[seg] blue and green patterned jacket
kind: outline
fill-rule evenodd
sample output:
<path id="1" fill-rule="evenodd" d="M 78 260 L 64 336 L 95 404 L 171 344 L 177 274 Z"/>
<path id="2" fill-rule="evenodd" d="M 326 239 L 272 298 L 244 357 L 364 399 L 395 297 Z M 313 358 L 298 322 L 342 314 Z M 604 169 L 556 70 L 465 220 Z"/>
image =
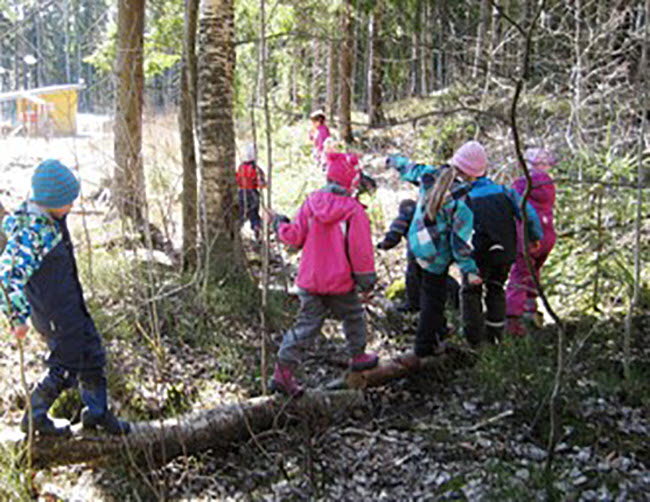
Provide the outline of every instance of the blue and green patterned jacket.
<path id="1" fill-rule="evenodd" d="M 29 280 L 38 270 L 47 254 L 62 241 L 62 233 L 53 218 L 34 204 L 27 202 L 21 205 L 15 213 L 7 215 L 3 222 L 3 228 L 8 240 L 5 248 L 0 258 L 0 309 L 9 319 L 12 326 L 24 324 L 30 315 L 31 310 L 26 293 L 26 287 Z"/>
<path id="2" fill-rule="evenodd" d="M 411 162 L 405 157 L 396 156 L 387 158 L 387 166 L 397 169 L 402 179 L 419 185 L 419 195 L 413 220 L 409 230 L 408 239 L 410 249 L 415 256 L 419 265 L 427 271 L 437 274 L 445 274 L 452 261 L 457 263 L 463 274 L 478 273 L 478 268 L 472 257 L 473 214 L 463 199 L 471 187 L 466 184 L 456 184 L 452 189 L 452 197 L 444 203 L 432 224 L 426 217 L 425 195 L 435 182 L 440 168 Z"/>

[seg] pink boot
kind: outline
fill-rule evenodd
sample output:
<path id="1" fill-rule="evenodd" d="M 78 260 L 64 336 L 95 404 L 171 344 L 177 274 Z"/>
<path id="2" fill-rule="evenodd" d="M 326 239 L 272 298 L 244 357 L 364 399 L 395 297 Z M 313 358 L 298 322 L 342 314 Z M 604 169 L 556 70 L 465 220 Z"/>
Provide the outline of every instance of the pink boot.
<path id="1" fill-rule="evenodd" d="M 289 366 L 281 365 L 280 363 L 276 363 L 274 372 L 270 387 L 272 391 L 282 393 L 295 398 L 299 397 L 303 394 L 304 390 L 303 388 L 296 380 L 293 373 L 293 369 Z"/>
<path id="2" fill-rule="evenodd" d="M 351 358 L 349 362 L 349 367 L 351 371 L 361 371 L 371 369 L 377 366 L 379 359 L 376 353 L 372 352 L 355 355 Z"/>
<path id="3" fill-rule="evenodd" d="M 526 334 L 526 330 L 522 322 L 521 317 L 517 316 L 512 316 L 507 318 L 506 323 L 506 334 L 517 337 L 524 337 Z"/>

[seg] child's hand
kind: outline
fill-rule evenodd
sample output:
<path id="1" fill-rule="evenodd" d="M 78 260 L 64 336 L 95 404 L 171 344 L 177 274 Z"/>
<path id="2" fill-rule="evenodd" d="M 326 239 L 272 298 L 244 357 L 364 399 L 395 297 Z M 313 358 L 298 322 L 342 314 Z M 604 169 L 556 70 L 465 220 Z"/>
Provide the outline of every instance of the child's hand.
<path id="1" fill-rule="evenodd" d="M 365 291 L 361 291 L 360 294 L 360 300 L 362 304 L 367 304 L 371 302 L 373 297 L 373 292 L 372 290 L 369 290 Z"/>
<path id="2" fill-rule="evenodd" d="M 387 167 L 387 163 L 388 157 L 384 156 L 383 156 L 376 158 L 369 162 L 369 163 L 373 168 L 378 169 L 382 169 Z"/>
<path id="3" fill-rule="evenodd" d="M 470 272 L 467 276 L 467 281 L 469 285 L 476 286 L 481 285 L 483 282 L 480 276 L 476 274 Z"/>
<path id="4" fill-rule="evenodd" d="M 26 324 L 23 324 L 12 328 L 12 333 L 17 340 L 21 340 L 25 339 L 27 333 L 29 328 Z"/>
<path id="5" fill-rule="evenodd" d="M 533 241 L 529 243 L 529 249 L 531 252 L 535 252 L 539 250 L 541 247 L 541 245 L 540 241 Z"/>

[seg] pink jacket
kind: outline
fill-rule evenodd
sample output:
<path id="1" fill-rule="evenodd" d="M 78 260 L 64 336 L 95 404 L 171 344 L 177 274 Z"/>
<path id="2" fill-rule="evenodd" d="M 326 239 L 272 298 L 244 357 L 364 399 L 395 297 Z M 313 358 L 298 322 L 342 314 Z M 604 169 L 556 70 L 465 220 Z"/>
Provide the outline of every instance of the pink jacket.
<path id="1" fill-rule="evenodd" d="M 537 213 L 544 233 L 541 243 L 543 249 L 552 248 L 556 238 L 554 227 L 553 209 L 555 201 L 555 185 L 551 176 L 545 171 L 533 168 L 530 172 L 532 180 L 532 187 L 528 201 L 533 206 Z M 513 187 L 520 195 L 523 195 L 526 185 L 526 181 L 525 177 L 520 177 L 514 182 Z"/>
<path id="2" fill-rule="evenodd" d="M 316 132 L 310 131 L 310 138 L 313 142 L 313 150 L 315 155 L 319 155 L 323 152 L 324 144 L 327 138 L 329 138 L 331 134 L 328 128 L 325 124 L 321 124 L 317 129 Z"/>
<path id="3" fill-rule="evenodd" d="M 375 282 L 374 253 L 371 237 L 370 224 L 364 208 L 356 199 L 322 190 L 318 190 L 310 194 L 299 210 L 293 221 L 289 223 L 281 223 L 278 228 L 279 237 L 285 244 L 302 250 L 298 274 L 296 281 L 297 286 L 312 294 L 331 295 L 348 293 L 358 285 L 363 290 L 370 289 Z"/>

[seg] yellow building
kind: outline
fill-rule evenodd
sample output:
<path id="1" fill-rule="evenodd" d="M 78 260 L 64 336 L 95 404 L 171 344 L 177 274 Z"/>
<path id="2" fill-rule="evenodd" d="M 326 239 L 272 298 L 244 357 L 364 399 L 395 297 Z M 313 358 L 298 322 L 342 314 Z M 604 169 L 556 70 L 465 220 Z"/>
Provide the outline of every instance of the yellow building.
<path id="1" fill-rule="evenodd" d="M 9 124 L 13 131 L 22 132 L 32 135 L 75 135 L 77 131 L 77 119 L 78 91 L 83 88 L 83 84 L 69 84 L 44 87 L 27 90 L 0 93 L 0 118 L 6 129 Z"/>

